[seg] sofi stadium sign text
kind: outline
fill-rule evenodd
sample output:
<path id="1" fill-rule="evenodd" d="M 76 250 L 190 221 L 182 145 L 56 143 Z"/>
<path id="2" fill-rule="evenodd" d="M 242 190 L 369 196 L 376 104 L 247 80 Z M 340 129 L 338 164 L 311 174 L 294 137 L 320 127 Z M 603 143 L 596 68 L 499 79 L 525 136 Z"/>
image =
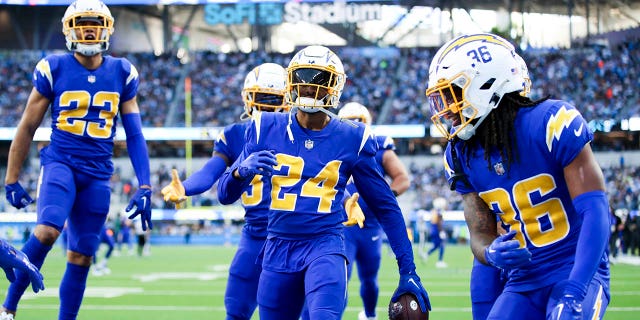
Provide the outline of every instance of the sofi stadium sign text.
<path id="1" fill-rule="evenodd" d="M 316 24 L 331 23 L 352 23 L 370 20 L 380 20 L 382 15 L 382 4 L 356 4 L 337 1 L 332 3 L 313 4 L 300 2 L 274 3 L 216 4 L 209 4 L 205 6 L 204 18 L 206 23 L 211 25 L 222 24 L 241 24 L 246 23 L 264 25 L 274 25 L 286 22 L 292 23 L 303 21 Z"/>

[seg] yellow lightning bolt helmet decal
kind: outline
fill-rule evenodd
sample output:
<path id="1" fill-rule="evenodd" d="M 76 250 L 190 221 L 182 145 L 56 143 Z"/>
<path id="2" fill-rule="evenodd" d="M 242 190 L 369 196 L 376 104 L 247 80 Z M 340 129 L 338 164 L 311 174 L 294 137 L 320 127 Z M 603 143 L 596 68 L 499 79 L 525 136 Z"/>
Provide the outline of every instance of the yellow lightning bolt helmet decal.
<path id="1" fill-rule="evenodd" d="M 569 110 L 563 105 L 554 116 L 553 114 L 549 119 L 547 123 L 546 132 L 546 143 L 549 151 L 551 152 L 552 148 L 553 139 L 559 139 L 564 129 L 568 128 L 571 123 L 579 114 L 578 110 L 573 109 Z"/>

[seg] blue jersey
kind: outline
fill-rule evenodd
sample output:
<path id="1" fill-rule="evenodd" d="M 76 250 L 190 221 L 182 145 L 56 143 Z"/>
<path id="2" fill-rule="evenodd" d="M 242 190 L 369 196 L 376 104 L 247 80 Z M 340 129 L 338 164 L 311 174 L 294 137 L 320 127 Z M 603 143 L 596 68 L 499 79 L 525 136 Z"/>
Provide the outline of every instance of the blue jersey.
<path id="1" fill-rule="evenodd" d="M 333 118 L 322 130 L 316 131 L 300 127 L 294 114 L 268 113 L 254 113 L 251 126 L 247 130 L 247 143 L 240 158 L 235 162 L 234 167 L 245 157 L 252 153 L 263 150 L 275 150 L 277 164 L 266 188 L 270 193 L 268 237 L 286 240 L 305 240 L 324 235 L 335 235 L 342 237 L 342 223 L 345 219 L 342 201 L 348 178 L 352 176 L 361 195 L 376 215 L 389 238 L 401 268 L 401 275 L 415 270 L 410 244 L 406 235 L 406 228 L 402 214 L 388 184 L 377 168 L 375 157 L 378 147 L 370 128 L 360 124 L 351 125 Z M 217 191 L 222 202 L 228 202 L 237 197 L 237 186 L 244 183 L 232 177 L 233 169 L 227 171 L 221 178 Z"/>
<path id="2" fill-rule="evenodd" d="M 468 180 L 469 184 L 460 181 L 456 182 L 456 190 L 462 194 L 476 192 L 509 229 L 518 231 L 515 238 L 532 253 L 531 263 L 523 267 L 510 270 L 508 286 L 518 291 L 532 290 L 556 283 L 567 278 L 573 266 L 582 219 L 575 210 L 563 174 L 563 168 L 569 164 L 593 138 L 585 120 L 574 107 L 563 101 L 547 100 L 534 107 L 520 109 L 515 121 L 517 152 L 517 159 L 508 166 L 496 151 L 491 154 L 491 165 L 489 166 L 482 150 L 477 149 L 469 156 L 458 143 L 456 148 L 461 167 Z M 454 165 L 451 156 L 451 143 L 445 153 L 445 175 L 451 184 Z M 608 268 L 605 255 L 597 272 L 608 278 Z"/>
<path id="3" fill-rule="evenodd" d="M 387 136 L 375 136 L 375 139 L 378 145 L 378 150 L 376 153 L 375 158 L 378 165 L 378 169 L 382 175 L 386 175 L 383 165 L 383 157 L 384 153 L 388 150 L 395 150 L 395 146 L 394 142 L 392 138 Z M 379 228 L 380 226 L 378 221 L 374 214 L 361 197 L 358 202 L 365 216 L 365 221 L 364 228 Z M 354 183 L 349 183 L 347 186 L 347 190 L 352 194 L 358 192 L 356 188 Z"/>
<path id="4" fill-rule="evenodd" d="M 110 178 L 114 168 L 111 162 L 117 117 L 121 103 L 136 97 L 139 80 L 137 70 L 127 59 L 104 56 L 102 64 L 96 70 L 88 70 L 78 62 L 72 53 L 64 54 L 50 55 L 39 61 L 33 73 L 33 85 L 38 92 L 51 101 L 52 132 L 50 145 L 43 153 L 43 164 L 53 161 L 64 162 L 79 170 L 100 178 Z"/>
<path id="5" fill-rule="evenodd" d="M 246 229 L 252 236 L 259 237 L 266 237 L 267 219 L 268 219 L 267 212 L 269 204 L 269 194 L 264 191 L 264 178 L 260 175 L 256 175 L 251 183 L 241 195 L 241 203 L 245 210 L 245 215 Z M 245 145 L 245 133 L 251 122 L 247 121 L 226 126 L 223 131 L 218 137 L 213 151 L 223 154 L 229 159 L 230 163 L 234 163 L 240 155 Z"/>

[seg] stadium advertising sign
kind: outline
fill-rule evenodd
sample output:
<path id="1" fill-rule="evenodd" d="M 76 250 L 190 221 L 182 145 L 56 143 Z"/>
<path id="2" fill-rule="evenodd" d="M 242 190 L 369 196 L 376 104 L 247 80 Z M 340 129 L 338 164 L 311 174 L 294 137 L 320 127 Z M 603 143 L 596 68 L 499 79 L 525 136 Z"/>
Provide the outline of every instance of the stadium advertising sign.
<path id="1" fill-rule="evenodd" d="M 204 19 L 206 23 L 211 25 L 222 24 L 228 25 L 245 23 L 263 25 L 275 25 L 285 22 L 294 23 L 302 21 L 317 24 L 328 23 L 332 24 L 343 23 L 353 23 L 372 20 L 380 20 L 382 16 L 382 4 L 362 4 L 348 3 L 340 1 L 328 3 L 308 3 L 291 1 L 284 4 L 278 3 L 249 3 L 227 4 L 206 4 Z"/>

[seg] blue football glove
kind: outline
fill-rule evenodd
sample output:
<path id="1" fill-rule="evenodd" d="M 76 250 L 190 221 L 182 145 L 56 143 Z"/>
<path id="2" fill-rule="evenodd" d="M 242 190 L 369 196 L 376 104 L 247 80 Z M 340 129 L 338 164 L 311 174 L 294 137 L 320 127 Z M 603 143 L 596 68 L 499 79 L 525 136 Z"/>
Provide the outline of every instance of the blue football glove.
<path id="1" fill-rule="evenodd" d="M 525 265 L 531 261 L 531 252 L 525 247 L 520 249 L 520 244 L 518 240 L 513 240 L 517 232 L 513 230 L 506 234 L 501 235 L 494 240 L 490 246 L 485 249 L 485 259 L 490 264 L 501 269 L 509 269 Z"/>
<path id="2" fill-rule="evenodd" d="M 143 231 L 147 231 L 147 227 L 152 230 L 153 227 L 151 217 L 151 200 L 152 190 L 148 188 L 139 188 L 131 199 L 128 205 L 125 209 L 127 212 L 133 209 L 134 205 L 136 207 L 135 212 L 129 216 L 129 219 L 134 219 L 138 215 L 140 215 L 142 220 L 142 227 Z"/>
<path id="3" fill-rule="evenodd" d="M 399 300 L 400 296 L 406 293 L 412 293 L 416 298 L 421 308 L 422 312 L 426 312 L 427 310 L 431 310 L 430 300 L 427 292 L 421 283 L 420 279 L 418 275 L 411 273 L 413 274 L 401 275 L 398 287 L 395 291 L 391 299 L 391 302 L 396 302 Z"/>
<path id="4" fill-rule="evenodd" d="M 34 202 L 34 201 L 18 182 L 13 183 L 5 185 L 6 198 L 10 203 L 13 206 L 18 209 L 21 209 Z"/>
<path id="5" fill-rule="evenodd" d="M 44 289 L 43 278 L 42 274 L 39 272 L 38 268 L 31 263 L 26 255 L 21 251 L 16 249 L 4 240 L 0 239 L 0 266 L 4 271 L 8 280 L 14 283 L 16 277 L 13 269 L 17 269 L 28 274 L 34 293 Z"/>
<path id="6" fill-rule="evenodd" d="M 265 176 L 271 176 L 274 169 L 273 167 L 277 164 L 276 156 L 272 151 L 262 150 L 263 151 L 258 151 L 251 154 L 245 159 L 241 162 L 237 169 L 237 172 L 241 179 L 244 180 L 252 178 L 257 174 Z"/>
<path id="7" fill-rule="evenodd" d="M 571 295 L 566 295 L 561 297 L 558 303 L 554 308 L 548 320 L 582 320 L 582 304 Z"/>
<path id="8" fill-rule="evenodd" d="M 558 290 L 562 290 L 562 295 L 559 299 L 558 302 L 547 319 L 550 320 L 581 320 L 583 315 L 582 312 L 582 302 L 586 293 L 586 289 L 575 281 L 565 280 L 558 283 L 554 289 L 554 291 Z"/>

